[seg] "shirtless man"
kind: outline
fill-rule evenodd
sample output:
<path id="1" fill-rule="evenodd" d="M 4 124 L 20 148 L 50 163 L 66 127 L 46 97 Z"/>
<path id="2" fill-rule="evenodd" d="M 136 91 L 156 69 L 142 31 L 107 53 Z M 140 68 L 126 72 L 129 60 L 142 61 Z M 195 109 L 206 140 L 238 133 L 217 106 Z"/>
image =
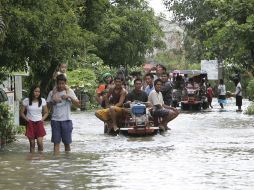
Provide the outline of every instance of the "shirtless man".
<path id="1" fill-rule="evenodd" d="M 122 107 L 125 100 L 126 94 L 127 96 L 127 91 L 122 87 L 122 83 L 123 83 L 122 79 L 118 77 L 117 76 L 114 80 L 114 82 L 115 86 L 112 88 L 110 88 L 106 96 L 105 101 L 106 107 L 107 108 L 98 110 L 95 112 L 95 116 L 104 122 L 108 124 L 108 126 L 114 129 L 114 131 L 117 131 L 118 129 L 116 120 L 117 116 L 119 116 L 121 115 L 123 111 Z"/>

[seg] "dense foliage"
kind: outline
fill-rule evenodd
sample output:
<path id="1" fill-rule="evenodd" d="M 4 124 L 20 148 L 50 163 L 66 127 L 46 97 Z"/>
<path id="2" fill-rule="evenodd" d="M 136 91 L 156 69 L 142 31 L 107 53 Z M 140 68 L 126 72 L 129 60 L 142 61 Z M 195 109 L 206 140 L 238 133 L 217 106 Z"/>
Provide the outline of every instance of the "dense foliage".
<path id="1" fill-rule="evenodd" d="M 8 105 L 4 103 L 0 103 L 0 135 L 0 145 L 5 142 L 11 140 L 12 136 L 13 138 L 14 131 L 14 127 L 12 119 L 12 116 L 9 110 L 9 106 Z"/>
<path id="2" fill-rule="evenodd" d="M 247 87 L 247 96 L 248 96 L 250 100 L 254 100 L 254 79 L 250 80 L 250 81 Z"/>
<path id="3" fill-rule="evenodd" d="M 0 34 L 1 36 L 4 31 L 5 27 L 5 26 L 2 16 L 0 14 Z"/>
<path id="4" fill-rule="evenodd" d="M 219 61 L 223 61 L 224 65 L 223 78 L 224 76 L 228 91 L 229 90 L 234 91 L 234 84 L 230 79 L 232 74 L 237 73 L 241 73 L 243 91 L 245 96 L 247 90 L 247 95 L 251 98 L 253 93 L 251 88 L 253 88 L 252 81 L 250 81 L 254 74 L 254 32 L 253 28 L 254 24 L 254 1 L 250 0 L 244 0 L 240 1 L 234 0 L 180 0 L 164 0 L 164 4 L 167 6 L 168 10 L 172 11 L 174 16 L 174 20 L 184 25 L 186 29 L 187 36 L 184 42 L 184 46 L 186 59 L 198 62 L 203 59 L 218 59 Z M 247 85 L 248 89 L 246 90 Z"/>
<path id="5" fill-rule="evenodd" d="M 247 108 L 244 113 L 250 115 L 254 115 L 254 103 L 252 102 Z"/>
<path id="6" fill-rule="evenodd" d="M 96 88 L 98 83 L 96 80 L 96 76 L 93 70 L 89 68 L 84 68 L 86 69 L 79 69 L 68 72 L 68 86 L 69 84 L 72 88 L 83 91 L 86 91 L 90 97 L 91 100 L 93 96 L 94 98 L 95 90 Z"/>
<path id="7" fill-rule="evenodd" d="M 12 70 L 26 70 L 26 64 L 30 65 L 32 77 L 29 83 L 41 82 L 43 89 L 47 87 L 53 73 L 59 62 L 69 60 L 73 54 L 83 46 L 84 35 L 81 29 L 77 23 L 77 19 L 70 5 L 70 1 L 53 1 L 49 0 L 41 1 L 29 1 L 27 0 L 20 2 L 8 0 L 3 0 L 1 3 L 3 17 L 5 18 L 7 27 L 6 32 L 6 36 L 1 47 L 0 58 L 0 64 L 5 66 Z"/>
<path id="8" fill-rule="evenodd" d="M 236 69 L 241 70 L 253 69 L 254 53 L 254 32 L 253 28 L 254 22 L 254 2 L 251 0 L 236 1 L 226 0 L 223 1 L 219 0 L 164 0 L 169 10 L 173 11 L 175 20 L 183 23 L 186 27 L 188 34 L 191 39 L 191 43 L 186 46 L 188 51 L 192 51 L 195 56 L 199 59 L 203 58 L 210 59 L 218 58 L 219 60 L 223 60 L 228 63 Z"/>
<path id="9" fill-rule="evenodd" d="M 116 2 L 112 7 L 107 19 L 102 22 L 103 26 L 99 32 L 100 36 L 102 37 L 100 41 L 97 45 L 99 52 L 99 54 L 102 58 L 108 65 L 115 66 L 122 65 L 131 67 L 133 66 L 140 65 L 144 62 L 146 53 L 153 50 L 154 47 L 162 47 L 163 43 L 160 39 L 163 35 L 159 27 L 158 22 L 155 18 L 153 13 L 148 6 L 146 1 L 133 0 L 131 1 L 114 1 Z"/>
<path id="10" fill-rule="evenodd" d="M 30 83 L 41 83 L 43 93 L 47 93 L 52 87 L 51 83 L 52 75 L 59 63 L 68 62 L 70 70 L 80 68 L 87 64 L 91 65 L 101 61 L 105 64 L 115 68 L 121 65 L 134 65 L 143 63 L 145 54 L 149 51 L 152 51 L 153 47 L 160 47 L 162 33 L 155 17 L 152 11 L 147 5 L 146 1 L 135 0 L 129 1 L 89 0 L 65 0 L 61 1 L 55 0 L 44 0 L 34 1 L 26 0 L 22 1 L 6 0 L 0 1 L 0 7 L 2 18 L 0 16 L 0 28 L 5 30 L 5 35 L 2 44 L 0 44 L 0 66 L 4 66 L 11 70 L 27 70 L 27 64 L 31 69 L 31 76 L 27 81 Z M 4 19 L 5 25 L 2 24 Z"/>

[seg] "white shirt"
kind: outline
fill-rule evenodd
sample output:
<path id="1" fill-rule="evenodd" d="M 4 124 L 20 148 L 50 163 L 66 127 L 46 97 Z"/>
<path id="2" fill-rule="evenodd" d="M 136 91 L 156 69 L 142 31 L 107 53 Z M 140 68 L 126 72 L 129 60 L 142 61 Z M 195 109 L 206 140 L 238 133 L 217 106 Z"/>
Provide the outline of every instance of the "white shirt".
<path id="1" fill-rule="evenodd" d="M 220 91 L 219 95 L 226 95 L 226 88 L 224 84 L 222 86 L 221 83 L 218 87 L 219 93 Z"/>
<path id="2" fill-rule="evenodd" d="M 157 93 L 155 90 L 152 90 L 149 95 L 148 97 L 148 101 L 154 106 L 156 105 L 160 105 L 162 106 L 164 104 L 163 97 L 161 92 Z"/>
<path id="3" fill-rule="evenodd" d="M 236 87 L 235 95 L 236 94 L 238 96 L 242 96 L 242 90 L 241 83 L 239 82 Z"/>
<path id="4" fill-rule="evenodd" d="M 59 121 L 64 121 L 71 120 L 71 100 L 66 100 L 62 99 L 61 102 L 54 104 L 53 103 L 53 107 L 52 120 Z M 74 99 L 78 99 L 75 94 L 73 90 L 71 89 L 70 88 L 66 94 L 66 90 L 59 92 L 57 92 L 53 95 L 55 96 L 59 96 L 60 98 L 64 95 L 68 94 L 70 96 Z M 52 98 L 53 92 L 54 91 L 50 91 L 50 92 L 47 98 L 47 102 L 53 102 L 53 96 Z"/>
<path id="5" fill-rule="evenodd" d="M 32 102 L 32 105 L 29 105 L 29 98 L 25 98 L 23 101 L 23 106 L 25 106 L 26 107 L 27 113 L 26 115 L 28 119 L 35 122 L 36 121 L 40 121 L 42 118 L 42 109 L 46 104 L 46 100 L 43 98 L 41 98 L 42 102 L 41 106 L 39 108 L 38 105 L 39 102 Z"/>
<path id="6" fill-rule="evenodd" d="M 149 97 L 149 93 L 150 94 L 153 89 L 154 91 L 154 86 L 150 87 L 148 84 L 145 89 L 145 91 Z"/>

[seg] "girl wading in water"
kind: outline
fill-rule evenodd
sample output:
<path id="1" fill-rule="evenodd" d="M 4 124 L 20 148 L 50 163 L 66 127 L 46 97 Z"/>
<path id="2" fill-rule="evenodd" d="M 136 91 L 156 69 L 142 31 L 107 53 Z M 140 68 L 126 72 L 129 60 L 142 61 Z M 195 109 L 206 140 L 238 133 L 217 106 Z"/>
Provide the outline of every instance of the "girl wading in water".
<path id="1" fill-rule="evenodd" d="M 43 138 L 46 134 L 44 126 L 44 120 L 47 118 L 48 114 L 47 104 L 45 99 L 41 98 L 40 87 L 38 86 L 33 86 L 30 91 L 29 96 L 29 97 L 24 99 L 23 102 L 21 110 L 21 117 L 27 121 L 26 133 L 24 134 L 28 137 L 30 144 L 30 151 L 31 153 L 35 152 L 35 140 L 37 139 L 38 150 L 39 152 L 43 151 Z M 25 116 L 25 112 L 26 110 L 26 114 Z"/>

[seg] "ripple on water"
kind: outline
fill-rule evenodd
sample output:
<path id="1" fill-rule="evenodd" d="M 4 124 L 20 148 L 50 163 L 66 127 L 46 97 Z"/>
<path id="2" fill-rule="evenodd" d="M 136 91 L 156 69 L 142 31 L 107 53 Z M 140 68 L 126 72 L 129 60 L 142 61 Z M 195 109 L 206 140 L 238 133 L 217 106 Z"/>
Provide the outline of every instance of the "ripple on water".
<path id="1" fill-rule="evenodd" d="M 245 190 L 252 189 L 254 185 L 254 136 L 253 117 L 235 112 L 235 107 L 231 101 L 222 113 L 214 101 L 215 109 L 209 111 L 192 113 L 186 112 L 181 113 L 174 121 L 170 122 L 169 126 L 172 130 L 162 135 L 144 138 L 132 138 L 121 136 L 112 137 L 103 134 L 103 124 L 96 119 L 93 113 L 80 112 L 73 115 L 73 121 L 74 125 L 72 151 L 69 155 L 64 153 L 57 155 L 52 154 L 51 133 L 49 125 L 46 126 L 47 134 L 44 141 L 45 149 L 44 153 L 31 155 L 27 153 L 29 147 L 27 139 L 23 136 L 18 136 L 18 141 L 7 146 L 4 150 L 0 151 L 0 189 L 44 189 L 64 189 L 73 190 L 80 189 L 123 190 L 127 189 L 138 190 L 169 189 L 180 190 L 184 189 L 193 190 L 219 190 L 226 189 Z"/>

